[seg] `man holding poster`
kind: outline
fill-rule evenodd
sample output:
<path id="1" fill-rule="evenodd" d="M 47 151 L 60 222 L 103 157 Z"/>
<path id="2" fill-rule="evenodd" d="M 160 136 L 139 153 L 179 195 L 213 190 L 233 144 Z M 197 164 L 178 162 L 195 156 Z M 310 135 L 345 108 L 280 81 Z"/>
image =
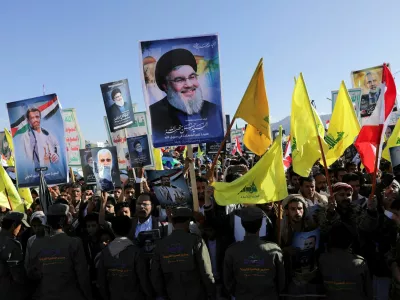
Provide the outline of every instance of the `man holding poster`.
<path id="1" fill-rule="evenodd" d="M 39 173 L 35 170 L 38 168 L 48 168 L 44 171 L 44 175 L 48 184 L 59 184 L 67 182 L 67 174 L 66 149 L 64 135 L 64 125 L 56 94 L 52 94 L 35 98 L 9 103 L 7 105 L 11 126 L 11 131 L 15 148 L 16 166 L 18 170 L 17 176 L 18 186 L 21 187 L 39 186 Z"/>
<path id="2" fill-rule="evenodd" d="M 156 63 L 155 72 L 155 78 L 158 89 L 164 93 L 161 99 L 152 99 L 154 93 L 150 91 L 150 87 L 146 83 L 145 98 L 150 112 L 154 147 L 190 144 L 206 142 L 220 142 L 224 136 L 220 86 L 217 36 L 204 36 L 183 39 L 142 42 L 142 53 L 145 49 L 154 59 L 159 58 Z"/>

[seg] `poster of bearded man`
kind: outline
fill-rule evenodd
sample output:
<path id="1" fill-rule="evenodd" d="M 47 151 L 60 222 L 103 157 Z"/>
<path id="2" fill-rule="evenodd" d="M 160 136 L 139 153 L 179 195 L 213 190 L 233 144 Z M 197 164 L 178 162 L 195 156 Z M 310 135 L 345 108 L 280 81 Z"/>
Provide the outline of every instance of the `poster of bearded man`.
<path id="1" fill-rule="evenodd" d="M 224 135 L 224 121 L 222 104 L 218 36 L 214 35 L 201 36 L 151 41 L 144 41 L 139 43 L 142 67 L 142 82 L 145 102 L 151 119 L 152 139 L 154 147 L 195 144 L 210 142 L 221 142 Z"/>
<path id="2" fill-rule="evenodd" d="M 117 81 L 103 84 L 100 85 L 106 112 L 111 132 L 114 132 L 120 129 L 125 128 L 134 123 L 133 107 L 132 106 L 128 81 L 129 80 L 126 79 Z"/>

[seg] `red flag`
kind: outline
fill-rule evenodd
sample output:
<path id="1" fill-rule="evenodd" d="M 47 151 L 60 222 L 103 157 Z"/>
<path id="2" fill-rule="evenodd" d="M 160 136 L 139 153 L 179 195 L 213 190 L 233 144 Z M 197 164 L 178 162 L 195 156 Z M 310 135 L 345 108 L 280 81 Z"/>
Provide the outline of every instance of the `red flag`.
<path id="1" fill-rule="evenodd" d="M 376 153 L 378 145 L 382 145 L 382 137 L 385 131 L 389 121 L 389 116 L 393 109 L 395 104 L 396 94 L 396 88 L 392 74 L 385 64 L 383 65 L 382 83 L 380 86 L 380 94 L 376 104 L 376 106 L 372 114 L 365 122 L 356 140 L 355 145 L 365 168 L 368 173 L 373 173 L 375 168 Z"/>

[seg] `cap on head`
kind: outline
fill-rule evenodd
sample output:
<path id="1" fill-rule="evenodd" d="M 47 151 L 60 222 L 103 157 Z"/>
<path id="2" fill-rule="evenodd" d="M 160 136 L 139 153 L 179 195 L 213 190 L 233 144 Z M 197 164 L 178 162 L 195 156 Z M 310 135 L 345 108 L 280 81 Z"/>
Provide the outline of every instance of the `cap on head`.
<path id="1" fill-rule="evenodd" d="M 40 220 L 43 226 L 44 225 L 47 223 L 47 218 L 43 211 L 37 211 L 35 212 L 31 215 L 30 219 L 31 223 L 34 218 L 35 220 L 35 218 Z"/>
<path id="2" fill-rule="evenodd" d="M 47 215 L 50 216 L 67 216 L 69 209 L 68 205 L 62 204 L 60 203 L 59 203 L 51 205 L 48 209 L 48 211 Z"/>
<path id="3" fill-rule="evenodd" d="M 247 207 L 243 207 L 240 212 L 240 216 L 243 222 L 250 222 L 262 219 L 264 217 L 264 213 L 259 207 L 253 206 L 249 206 Z"/>
<path id="4" fill-rule="evenodd" d="M 193 215 L 193 213 L 191 209 L 184 207 L 177 207 L 173 209 L 171 214 L 172 218 L 188 218 L 188 219 L 192 217 Z"/>
<path id="5" fill-rule="evenodd" d="M 164 54 L 157 62 L 155 72 L 156 82 L 160 90 L 165 91 L 164 85 L 166 84 L 166 77 L 175 67 L 184 65 L 188 65 L 192 67 L 196 73 L 197 71 L 197 65 L 196 60 L 192 53 L 185 49 L 174 49 Z"/>
<path id="6" fill-rule="evenodd" d="M 349 190 L 353 191 L 353 190 L 352 186 L 346 183 L 340 182 L 339 182 L 333 185 L 333 192 L 336 192 L 341 189 Z"/>
<path id="7" fill-rule="evenodd" d="M 24 213 L 14 211 L 10 211 L 4 216 L 4 220 L 11 220 L 16 222 L 20 222 L 24 224 L 26 227 L 30 227 L 30 226 L 27 221 L 27 215 Z"/>

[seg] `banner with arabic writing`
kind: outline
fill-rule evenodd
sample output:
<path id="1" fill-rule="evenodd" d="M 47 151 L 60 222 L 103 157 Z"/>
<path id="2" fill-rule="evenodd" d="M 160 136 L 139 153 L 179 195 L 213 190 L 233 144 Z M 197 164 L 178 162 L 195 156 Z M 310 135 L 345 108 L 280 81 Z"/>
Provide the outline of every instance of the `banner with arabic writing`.
<path id="1" fill-rule="evenodd" d="M 133 123 L 126 128 L 112 132 L 109 127 L 107 117 L 104 117 L 104 120 L 109 139 L 112 145 L 116 146 L 119 168 L 122 169 L 126 169 L 129 167 L 131 167 L 129 157 L 129 153 L 127 141 L 127 138 L 135 137 L 139 136 L 148 135 L 148 128 L 147 123 L 146 112 L 138 112 L 134 114 L 134 119 Z M 152 150 L 151 155 L 152 157 Z"/>
<path id="2" fill-rule="evenodd" d="M 224 124 L 225 120 L 222 111 L 222 105 L 220 71 L 218 35 L 206 35 L 202 36 L 140 42 L 141 70 L 144 98 L 151 118 L 152 138 L 154 147 L 172 146 L 205 143 L 210 142 L 221 142 L 224 136 Z"/>
<path id="3" fill-rule="evenodd" d="M 72 109 L 62 109 L 62 115 L 64 123 L 65 138 L 67 150 L 67 161 L 69 167 L 80 167 L 81 165 L 80 153 L 79 150 L 85 148 L 84 141 L 77 119 L 76 114 L 76 110 L 72 108 Z"/>

